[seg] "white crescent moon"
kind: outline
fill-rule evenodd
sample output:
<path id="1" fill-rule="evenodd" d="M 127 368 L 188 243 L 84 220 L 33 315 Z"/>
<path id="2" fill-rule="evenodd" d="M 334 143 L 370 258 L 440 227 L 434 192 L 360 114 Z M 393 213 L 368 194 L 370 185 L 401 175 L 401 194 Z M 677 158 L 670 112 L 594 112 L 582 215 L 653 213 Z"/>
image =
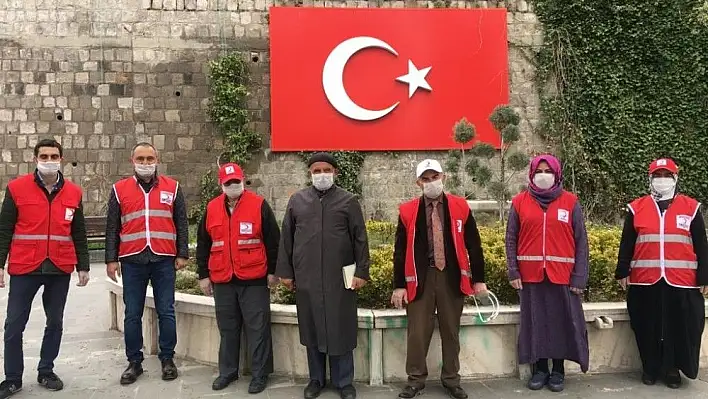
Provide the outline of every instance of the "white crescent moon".
<path id="1" fill-rule="evenodd" d="M 397 56 L 397 52 L 389 45 L 385 42 L 379 39 L 371 37 L 361 36 L 345 40 L 332 50 L 327 59 L 324 65 L 322 76 L 323 87 L 328 100 L 337 111 L 351 119 L 363 121 L 371 121 L 382 117 L 388 114 L 396 108 L 399 102 L 383 110 L 370 110 L 362 107 L 355 103 L 348 95 L 344 87 L 343 78 L 344 69 L 349 60 L 354 54 L 363 49 L 374 47 L 384 49 Z"/>

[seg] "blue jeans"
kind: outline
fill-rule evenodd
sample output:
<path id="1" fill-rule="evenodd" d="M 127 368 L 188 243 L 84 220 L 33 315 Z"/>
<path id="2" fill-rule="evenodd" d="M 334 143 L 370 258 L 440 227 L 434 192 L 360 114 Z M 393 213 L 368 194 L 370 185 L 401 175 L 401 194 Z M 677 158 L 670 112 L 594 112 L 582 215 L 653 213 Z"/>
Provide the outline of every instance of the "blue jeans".
<path id="1" fill-rule="evenodd" d="M 21 275 L 11 276 L 9 286 L 9 293 L 4 331 L 4 367 L 7 380 L 21 382 L 24 370 L 23 347 L 23 334 L 31 312 L 33 300 L 40 287 L 44 287 L 42 301 L 46 319 L 46 325 L 40 352 L 40 359 L 38 369 L 40 375 L 53 372 L 54 362 L 59 352 L 63 330 L 63 316 L 70 283 L 71 275 L 65 275 Z"/>
<path id="2" fill-rule="evenodd" d="M 146 264 L 121 263 L 123 286 L 123 297 L 125 306 L 124 335 L 127 357 L 129 362 L 142 362 L 144 358 L 142 350 L 143 346 L 142 319 L 148 283 L 150 281 L 152 285 L 156 310 L 158 315 L 159 337 L 159 346 L 160 350 L 158 356 L 160 360 L 172 359 L 177 341 L 175 310 L 174 308 L 176 271 L 174 257 L 164 261 Z"/>

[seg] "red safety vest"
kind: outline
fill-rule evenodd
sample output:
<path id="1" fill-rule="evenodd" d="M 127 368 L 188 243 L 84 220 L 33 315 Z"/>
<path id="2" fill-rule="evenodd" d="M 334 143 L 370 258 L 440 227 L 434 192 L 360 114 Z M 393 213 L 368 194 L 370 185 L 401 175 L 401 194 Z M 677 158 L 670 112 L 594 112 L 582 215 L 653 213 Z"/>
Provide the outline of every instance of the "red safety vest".
<path id="1" fill-rule="evenodd" d="M 263 242 L 261 208 L 264 198 L 246 189 L 242 194 L 235 207 L 230 218 L 225 207 L 226 196 L 223 194 L 209 202 L 207 209 L 206 229 L 212 240 L 212 245 L 208 265 L 211 280 L 215 283 L 224 283 L 230 281 L 234 275 L 243 280 L 251 280 L 263 278 L 267 273 L 267 266 L 266 249 Z"/>
<path id="2" fill-rule="evenodd" d="M 545 212 L 527 190 L 513 197 L 512 205 L 519 216 L 520 228 L 517 246 L 517 259 L 522 282 L 537 283 L 544 280 L 544 270 L 550 281 L 555 284 L 569 285 L 572 271 L 575 263 L 575 242 L 572 223 L 573 217 L 573 211 L 577 202 L 577 197 L 564 190 L 557 199 L 550 203 Z"/>
<path id="3" fill-rule="evenodd" d="M 50 204 L 45 190 L 36 183 L 34 174 L 28 174 L 8 182 L 8 188 L 17 209 L 17 218 L 10 247 L 8 262 L 8 274 L 13 275 L 19 275 L 31 273 L 37 269 L 45 259 L 49 258 L 60 270 L 66 273 L 72 273 L 77 262 L 76 250 L 73 242 L 71 226 L 75 211 L 79 207 L 82 197 L 82 192 L 80 187 L 66 180 Z"/>
<path id="4" fill-rule="evenodd" d="M 176 239 L 176 229 L 173 218 L 173 208 L 177 193 L 178 182 L 168 177 L 158 176 L 156 184 L 151 188 L 150 193 L 145 192 L 135 176 L 119 180 L 113 187 L 121 209 L 121 223 L 119 253 L 119 257 L 124 257 L 141 253 L 145 248 L 150 247 L 152 252 L 159 255 L 172 256 L 177 256 Z"/>
<path id="5" fill-rule="evenodd" d="M 629 284 L 640 285 L 651 285 L 657 283 L 663 276 L 669 285 L 685 288 L 697 288 L 697 257 L 694 250 L 690 229 L 691 224 L 699 208 L 700 204 L 692 198 L 682 195 L 677 195 L 662 216 L 654 199 L 650 196 L 645 196 L 634 201 L 628 206 L 634 217 L 634 227 L 638 235 L 635 245 L 629 280 Z"/>
<path id="6" fill-rule="evenodd" d="M 465 244 L 465 234 L 464 227 L 470 212 L 469 205 L 465 199 L 451 194 L 446 194 L 450 215 L 449 225 L 452 232 L 453 242 L 461 274 L 460 285 L 460 291 L 465 295 L 469 296 L 473 294 L 469 256 Z M 416 231 L 416 222 L 421 198 L 416 198 L 401 205 L 399 209 L 402 222 L 406 230 L 407 238 L 405 264 L 405 276 L 407 287 L 408 302 L 412 302 L 416 296 L 418 284 L 418 279 L 414 253 L 414 242 Z"/>

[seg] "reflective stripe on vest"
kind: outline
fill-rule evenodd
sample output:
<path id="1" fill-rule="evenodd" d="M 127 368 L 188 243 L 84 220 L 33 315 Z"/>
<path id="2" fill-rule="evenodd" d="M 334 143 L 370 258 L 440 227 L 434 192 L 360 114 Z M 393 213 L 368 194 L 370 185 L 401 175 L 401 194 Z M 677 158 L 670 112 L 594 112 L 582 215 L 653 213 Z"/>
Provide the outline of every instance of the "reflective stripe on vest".
<path id="1" fill-rule="evenodd" d="M 694 261 L 668 260 L 665 260 L 663 263 L 665 268 L 680 269 L 689 269 L 696 270 L 698 263 Z M 639 260 L 631 261 L 630 267 L 635 268 L 654 268 L 661 269 L 661 260 Z"/>
<path id="2" fill-rule="evenodd" d="M 129 242 L 147 238 L 147 233 L 143 231 L 138 233 L 133 233 L 120 236 L 122 242 Z M 150 232 L 150 237 L 153 238 L 169 240 L 176 241 L 176 234 L 163 232 L 155 232 Z"/>
<path id="3" fill-rule="evenodd" d="M 243 240 L 237 240 L 238 245 L 247 245 L 260 244 L 262 241 L 259 239 L 247 239 Z M 213 242 L 212 243 L 212 248 L 223 247 L 225 243 L 223 242 L 225 241 L 215 241 Z"/>
<path id="4" fill-rule="evenodd" d="M 121 217 L 121 222 L 126 223 L 132 220 L 146 216 L 146 210 L 141 210 L 122 216 Z M 163 210 L 149 210 L 149 217 L 156 217 L 173 218 L 173 214 L 171 212 Z"/>
<path id="5" fill-rule="evenodd" d="M 575 263 L 575 258 L 571 258 L 554 256 L 545 256 L 545 260 L 550 262 L 569 263 Z M 522 261 L 535 261 L 539 262 L 544 261 L 544 256 L 517 256 L 517 260 Z"/>
<path id="6" fill-rule="evenodd" d="M 36 235 L 20 234 L 16 234 L 11 237 L 15 240 L 47 240 L 48 237 L 45 235 Z M 48 240 L 59 241 L 63 241 L 68 242 L 72 241 L 72 237 L 68 236 L 50 235 Z"/>

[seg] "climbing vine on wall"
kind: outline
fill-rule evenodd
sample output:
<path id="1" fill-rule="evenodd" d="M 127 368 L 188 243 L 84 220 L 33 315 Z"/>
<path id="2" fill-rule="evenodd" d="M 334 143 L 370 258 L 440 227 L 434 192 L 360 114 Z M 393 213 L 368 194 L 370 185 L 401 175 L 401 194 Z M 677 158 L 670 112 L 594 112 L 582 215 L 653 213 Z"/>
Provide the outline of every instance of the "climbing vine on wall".
<path id="1" fill-rule="evenodd" d="M 648 192 L 647 166 L 654 157 L 671 156 L 678 162 L 681 169 L 679 181 L 680 190 L 705 202 L 708 198 L 708 79 L 708 7 L 705 0 L 683 0 L 628 2 L 613 0 L 534 0 L 535 10 L 544 27 L 545 44 L 537 55 L 537 85 L 541 90 L 541 134 L 557 147 L 565 165 L 566 186 L 579 194 L 590 217 L 597 220 L 615 220 L 626 202 Z"/>
<path id="2" fill-rule="evenodd" d="M 356 151 L 336 151 L 331 153 L 338 165 L 338 174 L 335 181 L 338 186 L 354 194 L 360 198 L 362 194 L 362 186 L 360 178 L 360 172 L 364 162 L 365 153 Z M 300 155 L 303 162 L 306 162 L 313 153 L 311 152 L 301 152 Z"/>
<path id="3" fill-rule="evenodd" d="M 262 139 L 260 135 L 249 128 L 250 119 L 247 104 L 249 94 L 250 74 L 248 62 L 242 53 L 232 52 L 223 55 L 209 63 L 209 82 L 211 94 L 211 98 L 209 102 L 208 113 L 216 128 L 223 137 L 224 145 L 224 151 L 219 158 L 221 162 L 235 162 L 243 167 L 262 146 Z M 203 214 L 207 203 L 213 198 L 221 193 L 214 171 L 210 171 L 202 178 L 200 186 L 200 203 L 194 206 L 189 214 L 193 222 L 199 220 Z"/>

